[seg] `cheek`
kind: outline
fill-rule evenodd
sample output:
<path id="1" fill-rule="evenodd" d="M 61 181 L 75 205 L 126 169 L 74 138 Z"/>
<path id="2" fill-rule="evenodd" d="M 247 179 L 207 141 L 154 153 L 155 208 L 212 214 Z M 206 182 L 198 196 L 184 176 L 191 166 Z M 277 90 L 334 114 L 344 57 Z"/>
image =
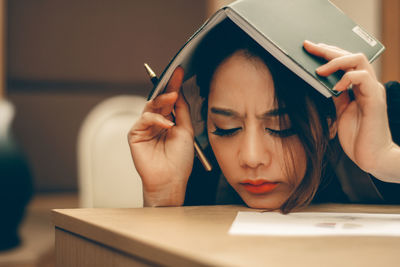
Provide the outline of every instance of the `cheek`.
<path id="1" fill-rule="evenodd" d="M 299 140 L 295 137 L 293 137 L 293 138 L 289 144 L 289 145 L 285 152 L 287 155 L 283 156 L 283 158 L 286 158 L 286 165 L 283 165 L 288 167 L 289 174 L 287 175 L 293 179 L 293 183 L 296 184 L 300 183 L 302 179 L 303 179 L 306 172 L 306 165 L 307 160 L 306 159 L 306 155 L 303 146 Z"/>
<path id="2" fill-rule="evenodd" d="M 238 158 L 236 157 L 235 151 L 237 143 L 231 138 L 222 138 L 209 133 L 209 141 L 215 156 L 222 171 L 227 177 L 232 171 L 233 173 L 238 163 L 234 160 Z"/>

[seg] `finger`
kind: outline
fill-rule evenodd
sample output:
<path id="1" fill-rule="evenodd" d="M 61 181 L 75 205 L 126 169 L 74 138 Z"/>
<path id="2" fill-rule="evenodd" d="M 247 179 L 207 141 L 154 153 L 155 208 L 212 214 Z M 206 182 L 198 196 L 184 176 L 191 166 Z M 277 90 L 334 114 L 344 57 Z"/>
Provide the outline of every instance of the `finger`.
<path id="1" fill-rule="evenodd" d="M 159 113 L 165 116 L 171 113 L 174 105 L 178 97 L 178 93 L 176 92 L 173 92 L 169 93 L 165 93 L 158 96 L 154 99 L 147 102 L 145 107 L 142 113 L 146 112 Z"/>
<path id="2" fill-rule="evenodd" d="M 164 116 L 169 116 L 172 112 L 173 110 L 178 97 L 178 92 L 170 92 L 172 93 L 167 93 L 168 97 L 168 99 L 164 99 L 160 100 L 155 99 L 155 104 L 158 108 L 158 113 Z"/>
<path id="3" fill-rule="evenodd" d="M 181 88 L 184 76 L 184 71 L 182 67 L 178 66 L 174 71 L 167 85 L 166 89 L 166 93 L 173 92 L 179 92 L 180 88 Z"/>
<path id="4" fill-rule="evenodd" d="M 335 58 L 349 54 L 349 52 L 333 46 L 331 46 L 324 44 L 316 44 L 310 41 L 307 40 L 303 42 L 303 45 L 306 51 L 313 55 L 323 58 L 329 61 Z"/>
<path id="5" fill-rule="evenodd" d="M 351 54 L 335 58 L 323 65 L 316 69 L 318 75 L 324 76 L 328 76 L 335 72 L 339 70 L 347 71 L 348 70 L 357 70 L 364 69 L 368 71 L 371 75 L 375 76 L 375 74 L 367 59 L 364 54 L 360 53 L 356 54 Z"/>
<path id="6" fill-rule="evenodd" d="M 131 130 L 131 132 L 134 131 L 143 131 L 148 129 L 154 126 L 156 126 L 167 129 L 172 127 L 173 125 L 174 127 L 174 122 L 171 121 L 166 118 L 160 114 L 148 112 L 145 112 L 134 125 Z"/>
<path id="7" fill-rule="evenodd" d="M 144 142 L 149 141 L 160 135 L 162 131 L 170 128 L 175 124 L 168 120 L 160 114 L 147 112 L 148 113 L 144 113 L 131 129 L 128 134 L 128 142 L 132 145 L 136 143 Z"/>
<path id="8" fill-rule="evenodd" d="M 372 97 L 376 96 L 377 90 L 374 89 L 378 83 L 371 77 L 370 73 L 365 70 L 356 70 L 350 71 L 345 73 L 342 77 L 340 81 L 335 85 L 333 89 L 339 91 L 344 91 L 348 89 L 352 85 L 357 85 L 357 90 L 354 90 L 355 96 L 359 95 L 365 97 Z"/>
<path id="9" fill-rule="evenodd" d="M 178 99 L 175 105 L 175 111 L 176 115 L 175 119 L 177 126 L 181 126 L 192 132 L 193 135 L 193 130 L 190 113 L 190 109 L 188 104 L 184 97 L 184 95 L 180 91 L 178 98 Z"/>
<path id="10" fill-rule="evenodd" d="M 162 106 L 159 113 L 164 116 L 170 116 L 174 109 L 174 107 L 176 103 L 178 97 L 178 93 L 174 92 L 173 93 L 173 101 L 168 103 L 167 105 Z"/>

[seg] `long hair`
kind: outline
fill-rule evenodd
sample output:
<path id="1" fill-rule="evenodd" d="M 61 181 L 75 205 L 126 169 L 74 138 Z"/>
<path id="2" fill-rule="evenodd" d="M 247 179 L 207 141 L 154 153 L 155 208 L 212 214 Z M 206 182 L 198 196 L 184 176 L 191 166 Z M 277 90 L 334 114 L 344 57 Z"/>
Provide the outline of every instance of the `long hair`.
<path id="1" fill-rule="evenodd" d="M 275 103 L 279 109 L 284 109 L 295 133 L 300 141 L 305 152 L 306 158 L 306 172 L 300 183 L 292 185 L 292 191 L 290 195 L 280 208 L 282 213 L 286 213 L 308 205 L 315 195 L 320 184 L 328 158 L 332 156 L 330 137 L 329 124 L 336 120 L 335 108 L 331 99 L 327 99 L 289 70 L 228 19 L 226 19 L 209 32 L 198 48 L 195 55 L 196 82 L 200 89 L 200 94 L 204 99 L 202 110 L 202 119 L 207 120 L 207 114 L 209 87 L 215 71 L 222 62 L 239 50 L 244 51 L 245 56 L 250 60 L 257 58 L 261 59 L 269 69 L 272 75 L 275 89 Z M 294 151 L 289 143 L 282 139 L 282 148 L 287 159 L 285 169 L 289 178 L 295 176 L 295 171 L 289 171 L 296 166 Z M 280 126 L 285 125 L 285 116 L 280 116 Z M 294 181 L 296 179 L 288 179 Z"/>

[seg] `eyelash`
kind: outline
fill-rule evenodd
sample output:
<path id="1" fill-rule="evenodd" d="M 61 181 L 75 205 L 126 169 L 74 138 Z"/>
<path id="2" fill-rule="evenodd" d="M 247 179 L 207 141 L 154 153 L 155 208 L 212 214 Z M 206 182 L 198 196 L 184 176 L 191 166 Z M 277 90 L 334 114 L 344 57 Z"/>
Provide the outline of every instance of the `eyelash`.
<path id="1" fill-rule="evenodd" d="M 233 135 L 237 133 L 237 131 L 241 129 L 241 128 L 224 129 L 220 128 L 219 128 L 215 126 L 216 130 L 212 132 L 214 134 L 218 136 L 227 137 L 233 136 Z"/>
<path id="2" fill-rule="evenodd" d="M 286 129 L 282 130 L 275 130 L 267 128 L 266 129 L 271 135 L 283 138 L 291 136 L 295 134 L 294 130 L 291 128 Z"/>
<path id="3" fill-rule="evenodd" d="M 286 129 L 282 130 L 274 130 L 269 128 L 265 128 L 266 131 L 273 136 L 279 137 L 283 138 L 291 136 L 295 134 L 294 130 L 291 128 Z M 229 137 L 235 135 L 240 128 L 225 129 L 219 128 L 215 126 L 216 130 L 212 132 L 214 134 L 218 136 L 225 137 Z"/>

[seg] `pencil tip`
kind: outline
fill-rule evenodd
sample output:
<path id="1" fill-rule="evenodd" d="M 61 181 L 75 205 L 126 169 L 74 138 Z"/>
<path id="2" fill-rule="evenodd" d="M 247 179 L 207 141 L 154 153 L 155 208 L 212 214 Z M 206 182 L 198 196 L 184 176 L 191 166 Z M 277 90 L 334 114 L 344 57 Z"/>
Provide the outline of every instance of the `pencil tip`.
<path id="1" fill-rule="evenodd" d="M 147 63 L 144 63 L 144 66 L 148 74 L 151 78 L 156 77 L 156 74 L 154 72 Z"/>

